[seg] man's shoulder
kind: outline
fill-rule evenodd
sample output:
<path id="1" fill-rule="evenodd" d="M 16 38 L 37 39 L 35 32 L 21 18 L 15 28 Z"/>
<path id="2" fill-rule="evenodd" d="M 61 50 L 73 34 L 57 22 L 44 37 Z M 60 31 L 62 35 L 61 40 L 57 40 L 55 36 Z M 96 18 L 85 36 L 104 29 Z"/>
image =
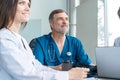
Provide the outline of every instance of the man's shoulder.
<path id="1" fill-rule="evenodd" d="M 114 42 L 114 44 L 119 43 L 120 43 L 120 37 L 117 37 Z"/>
<path id="2" fill-rule="evenodd" d="M 78 41 L 80 40 L 76 37 L 70 35 L 66 35 L 67 38 L 71 40 L 75 40 Z"/>
<path id="3" fill-rule="evenodd" d="M 45 34 L 41 36 L 36 38 L 36 40 L 44 41 L 49 40 L 50 36 L 50 34 Z"/>
<path id="4" fill-rule="evenodd" d="M 120 40 L 120 37 L 117 37 L 116 40 Z"/>

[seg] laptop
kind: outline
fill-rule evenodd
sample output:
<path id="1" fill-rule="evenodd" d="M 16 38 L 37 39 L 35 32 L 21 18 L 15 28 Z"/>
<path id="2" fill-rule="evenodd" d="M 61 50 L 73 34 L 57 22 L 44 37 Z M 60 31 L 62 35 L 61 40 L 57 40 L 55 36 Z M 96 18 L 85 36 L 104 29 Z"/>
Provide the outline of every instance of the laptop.
<path id="1" fill-rule="evenodd" d="M 98 77 L 103 78 L 116 79 L 120 79 L 120 47 L 99 47 L 95 48 L 96 53 L 96 57 L 97 71 Z"/>

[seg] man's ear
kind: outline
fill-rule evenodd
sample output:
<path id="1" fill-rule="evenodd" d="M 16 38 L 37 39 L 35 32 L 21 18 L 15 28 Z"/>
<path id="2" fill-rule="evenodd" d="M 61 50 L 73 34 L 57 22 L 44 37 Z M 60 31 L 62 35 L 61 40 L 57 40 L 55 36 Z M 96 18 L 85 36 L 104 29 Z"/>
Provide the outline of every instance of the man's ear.
<path id="1" fill-rule="evenodd" d="M 50 25 L 51 30 L 53 27 L 53 22 L 51 20 Z"/>

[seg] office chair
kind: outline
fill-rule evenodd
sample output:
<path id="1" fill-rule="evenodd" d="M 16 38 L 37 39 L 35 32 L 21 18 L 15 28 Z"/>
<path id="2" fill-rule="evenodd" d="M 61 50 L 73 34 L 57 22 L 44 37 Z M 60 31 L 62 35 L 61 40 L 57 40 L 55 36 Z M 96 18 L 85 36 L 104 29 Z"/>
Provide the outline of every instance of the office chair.
<path id="1" fill-rule="evenodd" d="M 33 52 L 33 50 L 34 50 L 36 38 L 35 38 L 31 40 L 29 44 L 29 45 Z"/>

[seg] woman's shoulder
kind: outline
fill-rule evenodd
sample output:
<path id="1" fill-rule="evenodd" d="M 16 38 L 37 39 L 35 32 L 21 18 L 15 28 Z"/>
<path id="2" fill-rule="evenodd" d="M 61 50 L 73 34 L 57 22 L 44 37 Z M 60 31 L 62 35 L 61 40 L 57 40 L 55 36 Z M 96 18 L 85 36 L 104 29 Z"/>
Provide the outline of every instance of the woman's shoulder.
<path id="1" fill-rule="evenodd" d="M 9 37 L 10 38 L 12 36 L 9 30 L 5 28 L 1 28 L 3 29 L 0 29 L 0 38 L 8 38 Z"/>
<path id="2" fill-rule="evenodd" d="M 20 39 L 21 37 L 21 35 L 20 35 L 9 30 L 10 29 L 2 28 L 4 29 L 0 29 L 0 39 L 3 40 L 1 39 L 5 40 L 14 41 L 12 42 L 17 42 L 22 39 Z"/>

